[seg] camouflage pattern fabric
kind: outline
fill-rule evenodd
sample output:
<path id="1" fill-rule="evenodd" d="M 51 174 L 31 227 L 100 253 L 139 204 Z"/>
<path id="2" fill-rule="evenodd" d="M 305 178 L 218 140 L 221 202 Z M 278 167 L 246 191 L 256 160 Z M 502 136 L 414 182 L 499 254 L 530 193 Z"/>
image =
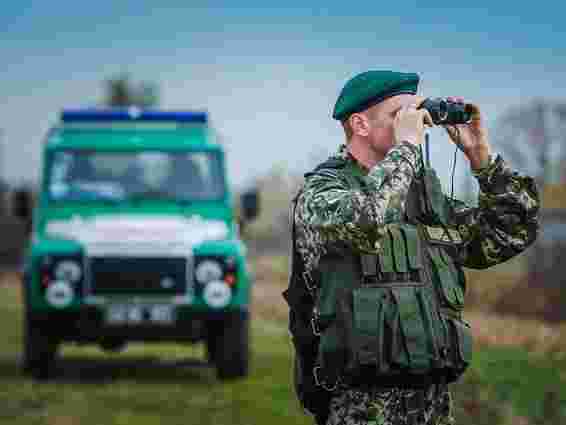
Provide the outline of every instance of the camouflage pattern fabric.
<path id="1" fill-rule="evenodd" d="M 470 241 L 462 255 L 462 265 L 469 268 L 482 269 L 498 264 L 507 260 L 521 252 L 535 240 L 538 230 L 538 212 L 540 205 L 540 200 L 537 188 L 534 181 L 531 177 L 521 175 L 509 167 L 499 155 L 484 169 L 474 174 L 478 181 L 480 189 L 479 196 L 479 208 L 471 208 L 461 203 L 457 210 L 454 224 L 458 229 L 464 240 Z"/>
<path id="2" fill-rule="evenodd" d="M 420 170 L 421 164 L 419 148 L 407 142 L 393 146 L 384 159 L 369 170 L 363 169 L 348 152 L 344 144 L 331 158 L 342 162 L 346 167 L 323 169 L 307 177 L 295 208 L 296 247 L 304 262 L 305 272 L 313 277 L 321 257 L 335 244 L 348 244 L 354 251 L 377 252 L 386 224 L 402 221 L 405 216 L 405 207 L 408 191 L 414 177 Z M 472 208 L 461 202 L 453 201 L 454 212 L 449 227 L 459 233 L 464 243 L 459 245 L 458 262 L 461 266 L 480 269 L 504 262 L 522 251 L 535 240 L 538 229 L 539 194 L 533 180 L 512 170 L 500 156 L 491 157 L 487 166 L 474 174 L 478 181 L 480 189 L 478 207 Z M 450 413 L 450 397 L 447 389 L 440 395 L 427 394 L 425 406 L 415 410 L 407 410 L 406 406 L 415 391 L 396 388 L 385 390 L 363 390 L 352 388 L 341 388 L 331 403 L 329 425 L 383 424 L 388 425 L 409 424 L 436 425 L 453 423 Z M 365 182 L 365 188 L 355 190 L 344 175 L 345 171 L 358 174 Z"/>
<path id="3" fill-rule="evenodd" d="M 378 248 L 383 224 L 401 220 L 407 194 L 414 175 L 420 170 L 419 151 L 417 147 L 408 142 L 403 142 L 391 149 L 383 160 L 369 171 L 366 178 L 369 191 L 351 190 L 348 183 L 336 170 L 325 170 L 308 179 L 296 205 L 297 249 L 303 258 L 306 272 L 309 273 L 317 267 L 319 260 L 330 243 L 337 241 L 349 242 L 353 248 L 371 252 Z M 343 144 L 335 158 L 348 162 L 354 161 L 347 151 Z"/>
<path id="4" fill-rule="evenodd" d="M 326 425 L 447 425 L 454 424 L 454 420 L 451 414 L 451 399 L 447 386 L 440 386 L 433 385 L 427 390 L 413 390 L 392 388 L 388 389 L 378 388 L 362 390 L 351 389 L 341 392 L 333 397 L 330 408 L 330 416 Z"/>
<path id="5" fill-rule="evenodd" d="M 406 197 L 413 178 L 420 169 L 419 149 L 408 142 L 403 142 L 390 149 L 385 158 L 368 171 L 361 170 L 343 144 L 333 157 L 359 169 L 367 183 L 367 190 L 352 190 L 340 170 L 329 169 L 321 171 L 306 179 L 303 190 L 297 201 L 295 217 L 297 229 L 297 248 L 304 261 L 306 273 L 311 274 L 330 245 L 336 242 L 348 243 L 353 250 L 377 251 L 385 224 L 401 221 L 404 214 Z M 535 240 L 538 229 L 537 215 L 540 203 L 536 186 L 533 180 L 510 169 L 501 156 L 490 158 L 490 164 L 475 175 L 480 186 L 479 207 L 472 208 L 461 202 L 453 202 L 455 209 L 454 222 L 449 225 L 459 232 L 464 242 L 459 256 L 464 267 L 482 269 L 505 261 L 521 252 Z"/>

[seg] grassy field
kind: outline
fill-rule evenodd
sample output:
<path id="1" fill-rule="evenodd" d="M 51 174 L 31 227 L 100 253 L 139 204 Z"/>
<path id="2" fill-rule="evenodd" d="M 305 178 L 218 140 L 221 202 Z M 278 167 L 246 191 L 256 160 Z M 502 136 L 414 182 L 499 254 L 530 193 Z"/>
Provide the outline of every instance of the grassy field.
<path id="1" fill-rule="evenodd" d="M 203 346 L 159 345 L 132 345 L 122 354 L 106 354 L 93 347 L 64 347 L 59 365 L 60 377 L 49 383 L 37 383 L 20 375 L 18 365 L 21 340 L 21 304 L 17 285 L 0 285 L 0 424 L 98 425 L 201 424 L 227 425 L 294 424 L 299 425 L 313 423 L 299 409 L 290 388 L 290 347 L 284 322 L 279 314 L 273 314 L 280 306 L 269 309 L 265 305 L 270 298 L 264 288 L 257 287 L 264 309 L 257 309 L 252 326 L 253 363 L 250 377 L 245 380 L 227 383 L 217 381 L 211 368 L 204 361 Z M 550 425 L 566 423 L 566 355 L 560 351 L 532 350 L 510 345 L 504 347 L 484 346 L 477 350 L 473 365 L 462 381 L 454 386 L 457 423 L 461 425 L 500 425 L 514 424 Z M 276 285 L 271 298 L 281 289 Z"/>
<path id="2" fill-rule="evenodd" d="M 287 340 L 283 326 L 255 322 L 253 328 L 253 370 L 250 379 L 222 384 L 214 377 L 214 371 L 203 361 L 204 355 L 202 345 L 186 346 L 172 344 L 133 345 L 123 354 L 106 354 L 93 347 L 64 347 L 58 367 L 60 378 L 48 383 L 36 383 L 20 375 L 18 368 L 21 336 L 20 323 L 20 303 L 17 288 L 10 286 L 0 287 L 0 325 L 0 424 L 42 424 L 65 425 L 77 424 L 110 425 L 134 424 L 138 425 L 166 423 L 170 425 L 179 424 L 259 424 L 276 419 L 282 423 L 308 424 L 309 420 L 298 410 L 289 390 L 289 361 Z"/>

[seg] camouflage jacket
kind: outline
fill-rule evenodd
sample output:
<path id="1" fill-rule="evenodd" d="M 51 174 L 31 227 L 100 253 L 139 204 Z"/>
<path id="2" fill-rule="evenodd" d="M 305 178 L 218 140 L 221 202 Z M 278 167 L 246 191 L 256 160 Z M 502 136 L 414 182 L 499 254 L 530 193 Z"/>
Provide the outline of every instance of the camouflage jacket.
<path id="1" fill-rule="evenodd" d="M 353 250 L 374 251 L 379 245 L 379 241 L 386 224 L 401 221 L 404 216 L 406 196 L 415 174 L 419 172 L 421 165 L 419 149 L 406 141 L 391 148 L 384 159 L 369 170 L 363 170 L 358 164 L 356 169 L 365 175 L 368 190 L 351 189 L 347 180 L 335 169 L 326 169 L 307 177 L 295 207 L 296 247 L 304 261 L 305 271 L 310 274 L 317 266 L 320 259 L 334 242 L 347 243 Z M 458 201 L 450 227 L 458 231 L 465 242 L 461 249 L 462 266 L 479 269 L 485 268 L 505 261 L 522 251 L 535 240 L 538 229 L 539 196 L 533 179 L 512 170 L 498 154 L 486 167 L 474 173 L 480 187 L 478 206 L 473 208 Z M 333 159 L 357 162 L 347 151 L 343 144 Z"/>

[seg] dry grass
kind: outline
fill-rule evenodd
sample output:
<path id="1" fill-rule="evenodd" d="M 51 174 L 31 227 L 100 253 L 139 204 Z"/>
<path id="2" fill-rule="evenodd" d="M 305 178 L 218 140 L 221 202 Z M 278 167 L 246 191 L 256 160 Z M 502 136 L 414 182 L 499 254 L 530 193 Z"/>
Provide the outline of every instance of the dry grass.
<path id="1" fill-rule="evenodd" d="M 278 286 L 282 288 L 286 287 L 288 281 L 290 265 L 288 255 L 265 255 L 253 258 L 252 264 L 252 268 L 255 279 L 261 284 L 265 283 Z"/>
<path id="2" fill-rule="evenodd" d="M 252 293 L 252 309 L 253 313 L 256 317 L 279 321 L 286 321 L 288 316 L 288 307 L 282 296 L 282 292 L 286 287 L 288 279 L 288 269 L 286 256 L 275 257 L 271 256 L 264 256 L 256 258 L 253 264 L 254 275 L 256 281 Z"/>
<path id="3" fill-rule="evenodd" d="M 505 272 L 489 270 L 473 270 L 467 269 L 465 272 L 467 279 L 466 304 L 471 307 L 486 311 L 493 311 L 496 305 L 500 302 L 502 295 L 513 289 L 525 276 L 521 273 Z"/>
<path id="4" fill-rule="evenodd" d="M 533 278 L 529 279 L 525 273 L 515 272 L 508 270 L 484 271 L 466 270 L 467 280 L 466 305 L 473 310 L 480 310 L 485 312 L 536 320 L 554 323 L 560 323 L 566 320 L 566 311 L 563 307 L 566 303 L 566 287 L 559 285 L 552 286 L 544 282 L 535 282 Z"/>
<path id="5" fill-rule="evenodd" d="M 475 341 L 480 344 L 499 346 L 517 346 L 533 352 L 566 352 L 566 324 L 551 324 L 540 320 L 519 318 L 515 316 L 505 316 L 493 313 L 473 310 L 465 313 L 465 317 L 472 327 Z"/>
<path id="6" fill-rule="evenodd" d="M 13 286 L 20 285 L 21 281 L 21 274 L 15 271 L 7 270 L 2 270 L 4 271 L 0 271 L 0 287 L 7 286 Z"/>
<path id="7" fill-rule="evenodd" d="M 540 319 L 498 314 L 494 310 L 501 299 L 502 295 L 513 291 L 518 281 L 518 276 L 506 272 L 468 271 L 468 301 L 469 307 L 466 311 L 465 316 L 472 326 L 475 341 L 480 345 L 505 346 L 514 346 L 537 352 L 566 352 L 566 324 L 553 324 Z M 288 315 L 288 308 L 281 294 L 287 285 L 288 275 L 288 260 L 286 256 L 259 256 L 253 260 L 253 269 L 256 280 L 253 292 L 253 310 L 256 317 L 286 322 Z M 536 303 L 536 298 L 530 297 L 530 306 Z M 529 301 L 528 294 L 524 303 Z"/>

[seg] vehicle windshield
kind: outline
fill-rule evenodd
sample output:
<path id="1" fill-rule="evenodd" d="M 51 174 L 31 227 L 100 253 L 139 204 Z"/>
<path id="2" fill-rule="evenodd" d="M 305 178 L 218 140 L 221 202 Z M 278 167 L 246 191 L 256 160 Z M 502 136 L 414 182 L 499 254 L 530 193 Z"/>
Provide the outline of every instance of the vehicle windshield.
<path id="1" fill-rule="evenodd" d="M 211 152 L 174 152 L 156 151 L 134 152 L 108 152 L 77 150 L 65 150 L 52 153 L 48 175 L 48 190 L 50 199 L 57 201 L 109 201 L 157 199 L 181 201 L 218 199 L 224 195 L 223 169 L 218 155 Z"/>

